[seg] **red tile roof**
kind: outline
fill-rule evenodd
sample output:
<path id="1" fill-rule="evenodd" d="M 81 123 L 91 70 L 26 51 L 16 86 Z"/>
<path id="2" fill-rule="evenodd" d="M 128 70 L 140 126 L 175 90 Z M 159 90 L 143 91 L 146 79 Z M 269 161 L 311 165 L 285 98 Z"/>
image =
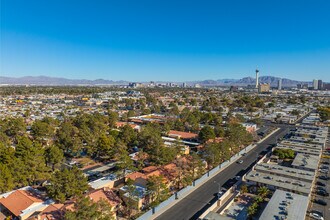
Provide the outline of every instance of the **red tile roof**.
<path id="1" fill-rule="evenodd" d="M 106 188 L 101 188 L 103 189 L 99 189 L 91 192 L 87 195 L 95 202 L 97 202 L 103 199 L 109 203 L 112 207 L 115 207 L 121 203 L 121 199 L 110 189 Z"/>
<path id="2" fill-rule="evenodd" d="M 135 173 L 132 173 L 128 175 L 124 178 L 129 179 L 130 179 L 134 181 L 139 178 L 143 178 L 146 179 L 146 175 L 142 173 L 138 172 L 133 172 Z"/>
<path id="3" fill-rule="evenodd" d="M 149 166 L 147 167 L 146 167 L 142 169 L 143 173 L 146 173 L 147 174 L 154 171 L 158 169 L 156 166 Z"/>
<path id="4" fill-rule="evenodd" d="M 195 133 L 185 132 L 173 130 L 170 130 L 168 135 L 171 137 L 178 137 L 182 139 L 192 139 L 197 137 L 199 135 Z"/>
<path id="5" fill-rule="evenodd" d="M 35 195 L 31 192 L 26 190 L 16 190 L 15 192 L 11 193 L 8 197 L 2 198 L 0 200 L 0 204 L 1 204 L 5 207 L 12 213 L 16 216 L 19 216 L 21 213 L 23 211 L 35 203 L 41 203 L 42 201 L 39 196 Z"/>

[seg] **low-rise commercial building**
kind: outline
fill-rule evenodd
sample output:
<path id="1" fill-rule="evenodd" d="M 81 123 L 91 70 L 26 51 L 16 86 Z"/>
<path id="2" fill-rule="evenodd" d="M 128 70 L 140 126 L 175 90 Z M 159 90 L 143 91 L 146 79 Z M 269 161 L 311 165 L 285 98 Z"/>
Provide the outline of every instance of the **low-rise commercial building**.
<path id="1" fill-rule="evenodd" d="M 281 190 L 276 190 L 271 199 L 262 213 L 259 219 L 262 220 L 276 220 L 281 219 L 292 220 L 305 219 L 305 214 L 307 211 L 309 200 L 308 196 L 298 195 L 300 194 L 291 193 Z"/>
<path id="2" fill-rule="evenodd" d="M 311 171 L 315 171 L 318 169 L 318 165 L 320 158 L 320 157 L 312 155 L 305 154 L 299 153 L 298 153 L 294 159 L 291 165 L 296 168 L 299 169 Z"/>

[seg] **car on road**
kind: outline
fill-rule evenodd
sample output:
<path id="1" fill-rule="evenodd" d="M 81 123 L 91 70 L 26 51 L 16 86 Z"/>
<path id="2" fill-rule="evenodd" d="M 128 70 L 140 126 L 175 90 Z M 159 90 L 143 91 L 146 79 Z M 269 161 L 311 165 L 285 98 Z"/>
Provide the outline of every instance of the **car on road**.
<path id="1" fill-rule="evenodd" d="M 240 180 L 241 178 L 241 176 L 236 176 L 235 178 L 236 180 Z"/>
<path id="2" fill-rule="evenodd" d="M 321 186 L 326 186 L 326 184 L 322 182 L 318 181 L 317 180 L 316 185 Z"/>
<path id="3" fill-rule="evenodd" d="M 323 176 L 319 176 L 319 179 L 325 180 L 329 180 L 329 177 L 327 176 L 321 175 Z"/>
<path id="4" fill-rule="evenodd" d="M 317 190 L 316 193 L 317 195 L 324 196 L 329 196 L 329 193 L 323 190 Z"/>
<path id="5" fill-rule="evenodd" d="M 243 153 L 242 156 L 246 156 L 247 154 L 248 153 Z"/>
<path id="6" fill-rule="evenodd" d="M 216 194 L 219 199 L 227 190 L 223 188 Z"/>
<path id="7" fill-rule="evenodd" d="M 314 199 L 314 203 L 315 203 L 325 206 L 327 205 L 327 202 L 321 199 Z"/>
<path id="8" fill-rule="evenodd" d="M 242 164 L 243 162 L 243 160 L 240 160 L 236 163 Z"/>
<path id="9" fill-rule="evenodd" d="M 329 165 L 330 163 L 326 161 L 322 161 L 323 164 L 325 164 Z"/>

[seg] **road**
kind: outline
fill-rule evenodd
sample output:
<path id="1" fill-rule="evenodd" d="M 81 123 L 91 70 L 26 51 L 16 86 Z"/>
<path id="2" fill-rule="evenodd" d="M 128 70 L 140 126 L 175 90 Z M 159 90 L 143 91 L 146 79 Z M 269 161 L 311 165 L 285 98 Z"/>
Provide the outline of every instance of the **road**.
<path id="1" fill-rule="evenodd" d="M 219 188 L 218 183 L 223 185 L 231 179 L 238 175 L 241 176 L 253 165 L 261 152 L 265 151 L 270 145 L 275 144 L 278 138 L 282 138 L 285 134 L 289 132 L 289 126 L 281 126 L 280 130 L 276 132 L 259 144 L 242 158 L 243 162 L 242 164 L 236 163 L 232 164 L 187 196 L 165 212 L 156 218 L 158 220 L 166 220 L 173 219 L 180 220 L 197 219 L 203 212 L 205 210 L 212 204 L 212 201 L 216 200 L 216 194 Z M 213 182 L 216 181 L 217 183 Z"/>

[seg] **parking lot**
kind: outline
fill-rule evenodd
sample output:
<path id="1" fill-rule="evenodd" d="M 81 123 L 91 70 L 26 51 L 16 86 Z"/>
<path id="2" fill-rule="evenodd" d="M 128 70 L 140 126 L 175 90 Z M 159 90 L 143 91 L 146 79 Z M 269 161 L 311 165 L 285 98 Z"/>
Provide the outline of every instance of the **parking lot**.
<path id="1" fill-rule="evenodd" d="M 322 213 L 325 220 L 326 219 L 330 219 L 330 197 L 328 196 L 322 196 L 317 194 L 316 191 L 317 190 L 316 187 L 319 186 L 323 188 L 325 188 L 328 193 L 330 192 L 330 180 L 323 180 L 317 177 L 322 176 L 329 176 L 329 171 L 326 173 L 322 173 L 319 171 L 318 171 L 316 176 L 317 176 L 315 183 L 317 182 L 321 182 L 322 185 L 322 182 L 325 186 L 316 185 L 313 187 L 313 191 L 311 196 L 311 200 L 309 209 L 309 213 L 311 211 L 318 211 Z M 330 159 L 328 159 L 322 158 L 320 165 L 320 167 L 322 166 L 326 166 L 330 167 L 330 163 Z M 316 200 L 322 200 L 326 202 L 327 204 L 328 205 L 323 205 L 312 202 Z M 308 216 L 306 219 L 314 219 L 312 218 Z M 329 164 L 325 164 L 325 163 L 329 163 Z"/>

